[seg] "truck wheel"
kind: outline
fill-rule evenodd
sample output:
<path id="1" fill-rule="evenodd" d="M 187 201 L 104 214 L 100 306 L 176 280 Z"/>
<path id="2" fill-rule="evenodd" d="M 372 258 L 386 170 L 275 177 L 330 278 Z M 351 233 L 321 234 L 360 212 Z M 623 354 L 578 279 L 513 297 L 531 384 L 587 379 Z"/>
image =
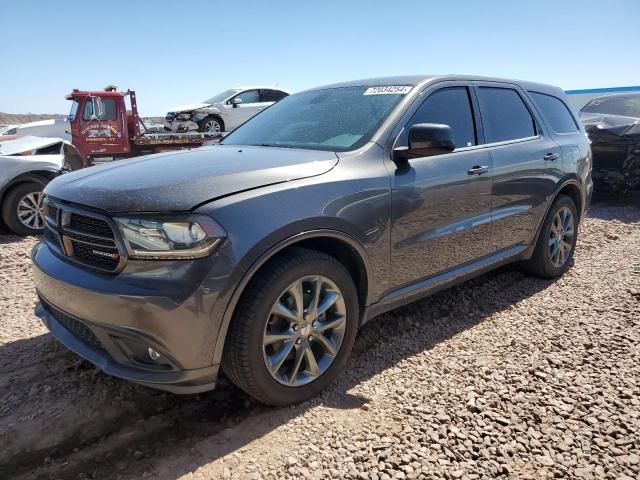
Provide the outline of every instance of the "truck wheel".
<path id="1" fill-rule="evenodd" d="M 235 312 L 227 335 L 222 364 L 223 371 L 231 381 L 250 395 L 267 404 L 280 406 L 301 402 L 317 394 L 333 380 L 345 366 L 352 349 L 357 331 L 359 310 L 357 292 L 352 279 L 345 267 L 334 258 L 318 251 L 300 248 L 278 258 L 262 269 L 248 285 Z"/>
<path id="2" fill-rule="evenodd" d="M 39 235 L 43 233 L 45 225 L 45 221 L 43 211 L 43 187 L 39 184 L 34 182 L 20 184 L 12 188 L 6 195 L 3 201 L 2 210 L 2 218 L 5 224 L 10 230 L 19 235 Z"/>
<path id="3" fill-rule="evenodd" d="M 206 133 L 218 133 L 224 131 L 224 123 L 219 117 L 215 116 L 208 116 L 199 122 L 199 131 Z"/>
<path id="4" fill-rule="evenodd" d="M 64 171 L 69 172 L 81 169 L 84 166 L 81 158 L 76 155 L 72 154 L 70 155 L 65 155 L 63 169 Z"/>

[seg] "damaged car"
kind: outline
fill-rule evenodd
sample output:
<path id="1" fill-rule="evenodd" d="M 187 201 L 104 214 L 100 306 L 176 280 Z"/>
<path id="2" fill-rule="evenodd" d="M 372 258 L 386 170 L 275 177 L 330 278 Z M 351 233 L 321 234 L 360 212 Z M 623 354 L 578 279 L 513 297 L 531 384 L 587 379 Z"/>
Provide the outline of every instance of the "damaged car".
<path id="1" fill-rule="evenodd" d="M 70 163 L 80 158 L 74 147 L 60 138 L 27 136 L 17 139 L 0 142 L 0 212 L 1 224 L 17 235 L 38 235 L 44 232 L 45 222 L 43 214 L 43 189 L 52 179 L 65 172 L 73 169 Z"/>
<path id="2" fill-rule="evenodd" d="M 631 190 L 640 188 L 640 93 L 625 93 L 611 95 L 595 98 L 582 108 L 580 115 L 586 131 L 592 143 L 593 161 L 593 171 L 592 175 L 595 189 L 602 192 L 624 193 Z"/>
<path id="3" fill-rule="evenodd" d="M 261 86 L 231 88 L 199 103 L 189 104 L 172 108 L 166 115 L 164 125 L 165 131 L 178 132 L 184 132 L 193 131 L 215 133 L 222 132 L 230 132 L 265 108 L 288 96 L 289 92 L 275 87 Z"/>

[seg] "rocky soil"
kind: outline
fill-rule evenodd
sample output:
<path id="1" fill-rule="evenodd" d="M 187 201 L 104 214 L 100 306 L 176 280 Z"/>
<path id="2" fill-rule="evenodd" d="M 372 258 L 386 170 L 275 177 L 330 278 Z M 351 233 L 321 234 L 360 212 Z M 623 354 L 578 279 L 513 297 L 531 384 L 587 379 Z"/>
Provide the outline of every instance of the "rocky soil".
<path id="1" fill-rule="evenodd" d="M 224 381 L 216 391 L 198 396 L 176 397 L 105 376 L 54 342 L 32 313 L 36 298 L 31 285 L 28 251 L 35 240 L 0 235 L 0 478 L 173 478 L 278 479 L 287 478 L 412 479 L 537 478 L 640 479 L 640 210 L 637 206 L 594 205 L 582 227 L 574 267 L 558 281 L 540 280 L 508 267 L 372 320 L 361 331 L 347 371 L 318 398 L 291 408 L 270 409 L 257 404 Z"/>

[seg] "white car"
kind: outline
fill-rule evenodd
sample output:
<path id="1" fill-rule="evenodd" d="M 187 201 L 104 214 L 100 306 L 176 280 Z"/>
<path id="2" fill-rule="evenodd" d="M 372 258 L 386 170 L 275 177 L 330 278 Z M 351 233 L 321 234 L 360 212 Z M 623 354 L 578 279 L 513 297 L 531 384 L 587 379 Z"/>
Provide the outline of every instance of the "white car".
<path id="1" fill-rule="evenodd" d="M 81 160 L 77 151 L 68 141 L 58 138 L 28 136 L 0 142 L 0 224 L 19 235 L 34 235 L 43 234 L 45 227 L 45 221 L 43 213 L 43 189 L 50 180 L 62 173 L 71 170 L 74 162 Z"/>
<path id="2" fill-rule="evenodd" d="M 202 132 L 230 132 L 265 108 L 289 95 L 287 91 L 271 86 L 251 86 L 249 87 L 236 87 L 220 93 L 202 102 L 174 107 L 166 114 L 164 125 L 165 130 L 175 132 L 197 131 Z"/>

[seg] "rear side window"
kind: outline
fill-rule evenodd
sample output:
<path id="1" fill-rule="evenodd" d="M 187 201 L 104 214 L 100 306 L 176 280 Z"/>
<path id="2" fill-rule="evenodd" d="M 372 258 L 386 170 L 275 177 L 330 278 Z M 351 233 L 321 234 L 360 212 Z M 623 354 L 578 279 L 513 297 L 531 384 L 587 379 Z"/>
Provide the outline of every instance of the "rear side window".
<path id="1" fill-rule="evenodd" d="M 408 130 L 412 125 L 422 123 L 433 123 L 449 125 L 452 130 L 456 149 L 476 145 L 476 137 L 474 121 L 468 89 L 464 87 L 449 87 L 438 90 L 430 95 L 420 106 L 406 126 L 397 145 L 407 145 Z"/>
<path id="2" fill-rule="evenodd" d="M 535 92 L 529 92 L 535 103 L 540 109 L 554 131 L 558 133 L 569 133 L 578 131 L 577 125 L 573 117 L 565 104 L 559 99 L 549 95 Z"/>
<path id="3" fill-rule="evenodd" d="M 281 91 L 273 90 L 268 90 L 264 89 L 266 90 L 262 90 L 262 102 L 276 102 L 287 96 L 287 94 Z"/>
<path id="4" fill-rule="evenodd" d="M 528 109 L 519 94 L 514 89 L 490 87 L 478 87 L 478 99 L 482 113 L 483 123 L 487 144 L 531 137 L 536 135 L 535 123 Z"/>

